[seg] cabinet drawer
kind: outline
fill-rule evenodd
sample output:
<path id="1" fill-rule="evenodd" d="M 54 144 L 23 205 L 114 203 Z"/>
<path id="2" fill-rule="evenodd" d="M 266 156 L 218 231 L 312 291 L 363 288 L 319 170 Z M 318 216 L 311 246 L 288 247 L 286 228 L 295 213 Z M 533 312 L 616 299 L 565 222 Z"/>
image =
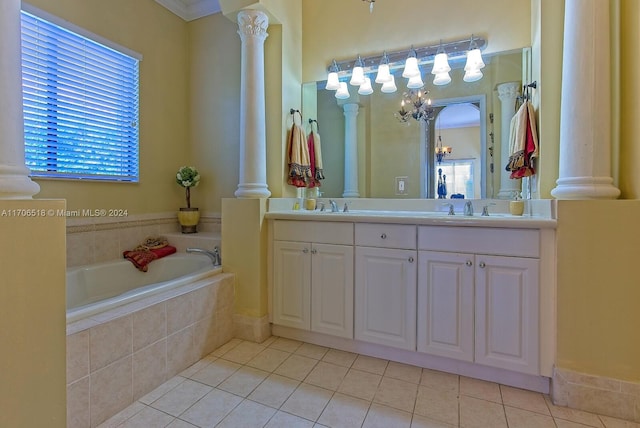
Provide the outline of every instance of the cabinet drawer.
<path id="1" fill-rule="evenodd" d="M 416 227 L 412 225 L 378 224 L 357 223 L 355 226 L 355 244 L 359 246 L 379 247 L 383 248 L 416 249 Z"/>
<path id="2" fill-rule="evenodd" d="M 320 243 L 349 245 L 353 245 L 353 223 L 337 222 L 296 221 L 280 220 L 274 221 L 273 240 L 279 240 Z"/>
<path id="3" fill-rule="evenodd" d="M 538 258 L 540 254 L 540 238 L 538 230 L 528 229 L 488 228 L 464 227 L 428 226 L 419 226 L 418 231 L 418 249 L 423 250 L 485 254 Z"/>

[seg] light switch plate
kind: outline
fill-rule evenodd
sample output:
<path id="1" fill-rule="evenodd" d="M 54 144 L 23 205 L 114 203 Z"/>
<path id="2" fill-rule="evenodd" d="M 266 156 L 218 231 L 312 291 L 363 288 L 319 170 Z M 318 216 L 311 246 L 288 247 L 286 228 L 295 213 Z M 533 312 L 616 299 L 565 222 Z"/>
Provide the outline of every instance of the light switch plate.
<path id="1" fill-rule="evenodd" d="M 395 177 L 395 194 L 398 195 L 404 195 L 408 194 L 407 185 L 407 181 L 408 177 L 406 176 L 398 176 L 400 177 Z"/>

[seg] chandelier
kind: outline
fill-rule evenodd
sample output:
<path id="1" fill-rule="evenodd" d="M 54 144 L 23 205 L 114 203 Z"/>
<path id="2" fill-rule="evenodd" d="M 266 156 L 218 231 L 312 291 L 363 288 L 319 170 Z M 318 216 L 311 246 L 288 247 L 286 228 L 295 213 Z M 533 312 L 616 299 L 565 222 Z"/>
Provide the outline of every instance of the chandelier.
<path id="1" fill-rule="evenodd" d="M 400 122 L 409 124 L 412 118 L 418 121 L 423 120 L 426 122 L 430 121 L 434 118 L 435 110 L 432 106 L 431 99 L 427 97 L 428 91 L 424 94 L 420 91 L 411 90 L 403 94 L 403 98 L 401 102 L 401 109 L 394 115 Z"/>
<path id="2" fill-rule="evenodd" d="M 452 153 L 452 148 L 448 146 L 443 146 L 441 136 L 439 134 L 435 149 L 436 161 L 437 159 L 438 164 L 440 164 L 445 156 Z"/>

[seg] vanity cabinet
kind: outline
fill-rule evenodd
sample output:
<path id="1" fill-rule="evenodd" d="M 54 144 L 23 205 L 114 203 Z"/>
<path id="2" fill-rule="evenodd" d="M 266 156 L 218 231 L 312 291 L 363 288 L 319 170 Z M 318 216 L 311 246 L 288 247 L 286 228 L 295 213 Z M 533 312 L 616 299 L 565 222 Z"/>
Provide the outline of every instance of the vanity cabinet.
<path id="1" fill-rule="evenodd" d="M 317 332 L 347 338 L 353 338 L 353 283 L 354 269 L 353 224 L 332 222 L 274 221 L 273 259 L 274 263 L 273 286 L 273 324 Z"/>
<path id="2" fill-rule="evenodd" d="M 419 227 L 418 240 L 419 252 L 417 350 L 422 352 L 535 375 L 539 373 L 539 232 L 535 230 L 432 227 Z"/>
<path id="3" fill-rule="evenodd" d="M 354 333 L 355 339 L 367 342 L 415 351 L 416 347 L 416 288 L 417 268 L 416 227 L 407 225 L 377 224 L 357 223 L 355 227 L 355 329 Z"/>

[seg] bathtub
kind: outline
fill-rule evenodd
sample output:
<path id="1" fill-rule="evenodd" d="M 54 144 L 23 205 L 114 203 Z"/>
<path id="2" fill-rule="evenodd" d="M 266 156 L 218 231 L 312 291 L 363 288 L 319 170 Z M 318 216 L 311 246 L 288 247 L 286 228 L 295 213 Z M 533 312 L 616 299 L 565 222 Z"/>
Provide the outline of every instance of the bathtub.
<path id="1" fill-rule="evenodd" d="M 156 260 L 149 264 L 147 272 L 138 271 L 131 262 L 125 259 L 105 262 L 72 268 L 67 271 L 67 323 L 71 323 L 128 303 L 212 276 L 222 271 L 221 267 L 213 266 L 209 257 L 199 254 L 178 253 Z"/>

